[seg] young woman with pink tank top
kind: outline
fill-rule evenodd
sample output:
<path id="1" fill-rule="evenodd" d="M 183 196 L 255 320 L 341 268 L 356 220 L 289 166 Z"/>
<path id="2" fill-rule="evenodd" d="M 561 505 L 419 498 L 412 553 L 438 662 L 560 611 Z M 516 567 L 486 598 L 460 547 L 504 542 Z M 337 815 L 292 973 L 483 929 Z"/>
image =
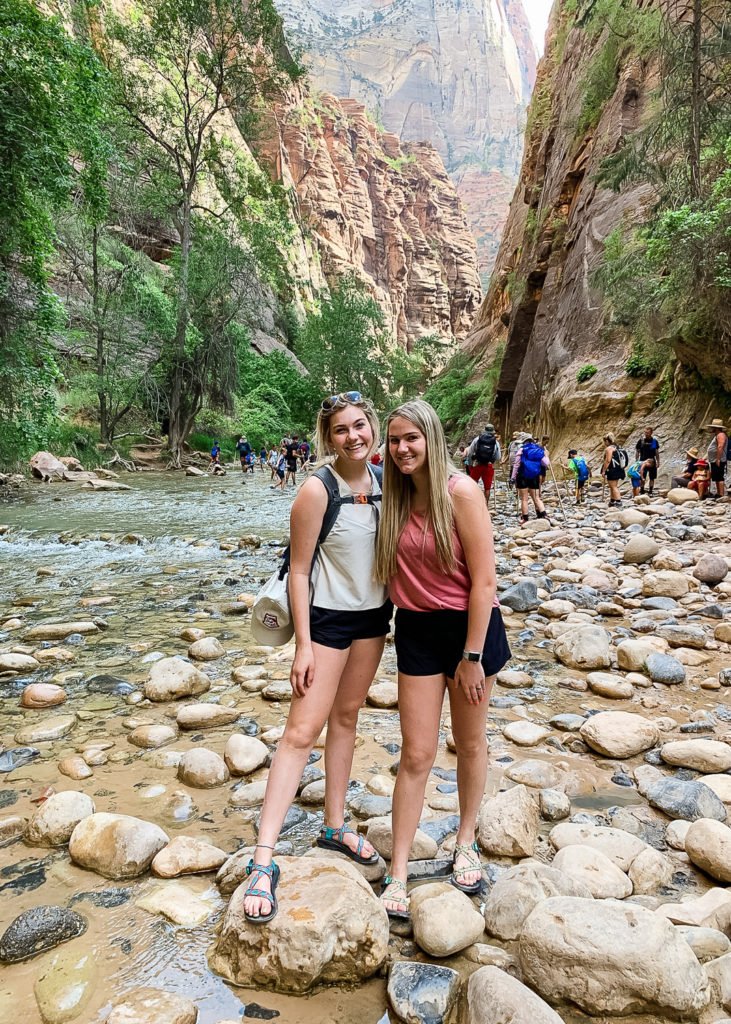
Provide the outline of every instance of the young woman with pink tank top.
<path id="1" fill-rule="evenodd" d="M 387 426 L 382 512 L 376 549 L 376 580 L 389 584 L 390 596 L 397 608 L 395 634 L 398 670 L 399 708 L 403 741 L 393 800 L 393 854 L 381 896 L 390 918 L 409 918 L 409 900 L 406 889 L 408 853 L 420 818 L 427 779 L 436 757 L 441 712 L 445 690 L 449 693 L 452 729 L 456 748 L 460 821 L 454 853 L 452 883 L 466 894 L 479 891 L 483 877 L 475 839 L 476 818 L 485 789 L 487 766 L 486 716 L 495 675 L 511 657 L 496 594 L 497 585 L 490 515 L 476 483 L 451 468 L 442 427 L 433 408 L 423 400 L 403 404 L 390 415 Z"/>

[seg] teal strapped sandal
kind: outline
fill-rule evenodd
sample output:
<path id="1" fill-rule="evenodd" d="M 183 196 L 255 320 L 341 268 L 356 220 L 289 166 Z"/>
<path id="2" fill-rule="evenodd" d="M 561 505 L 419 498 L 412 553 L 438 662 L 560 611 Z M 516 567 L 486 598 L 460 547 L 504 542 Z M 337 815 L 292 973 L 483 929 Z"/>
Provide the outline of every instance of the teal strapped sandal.
<path id="1" fill-rule="evenodd" d="M 480 891 L 482 884 L 482 867 L 479 856 L 479 849 L 476 842 L 468 845 L 456 844 L 454 849 L 453 858 L 453 873 L 450 879 L 452 885 L 461 891 L 469 895 L 473 895 Z M 468 885 L 458 881 L 457 876 L 472 871 L 480 871 L 480 879 L 474 883 Z M 454 863 L 460 854 L 469 861 L 468 865 L 459 869 L 454 869 Z"/>
<path id="2" fill-rule="evenodd" d="M 278 907 L 275 893 L 280 875 L 280 868 L 273 862 L 268 865 L 257 864 L 252 857 L 247 866 L 246 873 L 251 878 L 244 896 L 254 896 L 268 901 L 271 905 L 271 909 L 268 915 L 251 915 L 244 910 L 245 919 L 251 924 L 263 924 L 271 921 L 277 913 Z M 257 882 L 263 877 L 268 877 L 270 881 L 271 892 L 256 887 Z M 273 849 L 271 847 L 265 847 L 261 844 L 263 848 Z"/>
<path id="3" fill-rule="evenodd" d="M 383 903 L 387 900 L 403 905 L 404 909 L 395 910 L 384 907 L 389 918 L 396 920 L 410 920 L 409 902 L 410 902 L 405 883 L 397 879 L 390 876 L 385 876 L 382 887 L 379 899 Z M 391 886 L 395 891 L 387 895 L 386 890 Z"/>
<path id="4" fill-rule="evenodd" d="M 374 852 L 370 857 L 365 857 L 362 853 L 364 845 L 364 838 L 344 824 L 338 829 L 323 827 L 316 841 L 317 846 L 326 849 L 335 850 L 344 854 L 357 863 L 363 865 L 372 865 L 378 863 L 378 853 Z M 356 850 L 351 849 L 344 841 L 345 834 L 351 834 L 357 837 L 357 845 Z"/>

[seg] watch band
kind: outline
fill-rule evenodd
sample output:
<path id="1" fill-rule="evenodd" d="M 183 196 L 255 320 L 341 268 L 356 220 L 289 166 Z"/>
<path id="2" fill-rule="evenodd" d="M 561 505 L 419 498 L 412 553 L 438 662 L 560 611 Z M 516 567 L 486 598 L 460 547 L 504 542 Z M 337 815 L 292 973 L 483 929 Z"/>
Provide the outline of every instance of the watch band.
<path id="1" fill-rule="evenodd" d="M 482 656 L 482 652 L 476 652 L 465 650 L 463 650 L 462 658 L 470 662 L 479 662 Z"/>

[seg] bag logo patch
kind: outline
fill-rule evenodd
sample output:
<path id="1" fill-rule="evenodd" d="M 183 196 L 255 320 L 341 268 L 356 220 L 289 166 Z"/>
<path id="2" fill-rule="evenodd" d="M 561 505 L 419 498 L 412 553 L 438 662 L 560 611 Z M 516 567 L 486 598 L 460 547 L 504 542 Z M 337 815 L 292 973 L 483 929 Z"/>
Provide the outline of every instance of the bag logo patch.
<path id="1" fill-rule="evenodd" d="M 279 629 L 279 622 L 277 616 L 271 612 L 267 612 L 263 617 L 261 621 L 264 626 L 269 629 Z"/>

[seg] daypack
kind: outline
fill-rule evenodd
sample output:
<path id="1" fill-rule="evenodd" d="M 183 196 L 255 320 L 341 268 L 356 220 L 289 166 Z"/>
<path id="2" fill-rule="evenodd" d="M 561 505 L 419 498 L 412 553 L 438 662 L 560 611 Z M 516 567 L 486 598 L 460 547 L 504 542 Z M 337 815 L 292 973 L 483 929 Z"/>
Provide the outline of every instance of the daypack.
<path id="1" fill-rule="evenodd" d="M 640 461 L 636 461 L 627 471 L 629 476 L 637 479 L 641 479 L 641 470 L 642 464 Z"/>
<path id="2" fill-rule="evenodd" d="M 571 461 L 577 472 L 577 482 L 586 482 L 589 478 L 589 471 L 584 458 L 580 456 L 573 458 Z"/>
<path id="3" fill-rule="evenodd" d="M 497 439 L 494 433 L 482 433 L 478 438 L 475 446 L 474 457 L 477 463 L 483 465 L 491 464 L 494 460 L 495 451 Z"/>
<path id="4" fill-rule="evenodd" d="M 615 446 L 614 450 L 612 454 L 611 460 L 615 465 L 625 471 L 629 463 L 629 457 L 626 449 Z"/>
<path id="5" fill-rule="evenodd" d="M 521 464 L 522 474 L 525 478 L 530 479 L 539 476 L 542 466 L 542 459 L 545 453 L 543 447 L 535 442 L 525 442 L 522 448 L 521 457 Z"/>
<path id="6" fill-rule="evenodd" d="M 323 518 L 312 561 L 312 568 L 314 568 L 319 548 L 324 542 L 331 531 L 338 517 L 342 505 L 359 503 L 373 505 L 376 509 L 377 522 L 379 515 L 379 505 L 382 499 L 382 494 L 357 495 L 341 496 L 336 478 L 328 466 L 323 466 L 313 474 L 323 483 L 326 488 L 328 496 L 328 503 Z M 290 544 L 282 555 L 283 564 L 279 571 L 279 578 L 283 579 L 289 569 L 290 561 Z M 381 485 L 383 474 L 382 466 L 367 464 L 368 469 L 374 479 Z"/>

